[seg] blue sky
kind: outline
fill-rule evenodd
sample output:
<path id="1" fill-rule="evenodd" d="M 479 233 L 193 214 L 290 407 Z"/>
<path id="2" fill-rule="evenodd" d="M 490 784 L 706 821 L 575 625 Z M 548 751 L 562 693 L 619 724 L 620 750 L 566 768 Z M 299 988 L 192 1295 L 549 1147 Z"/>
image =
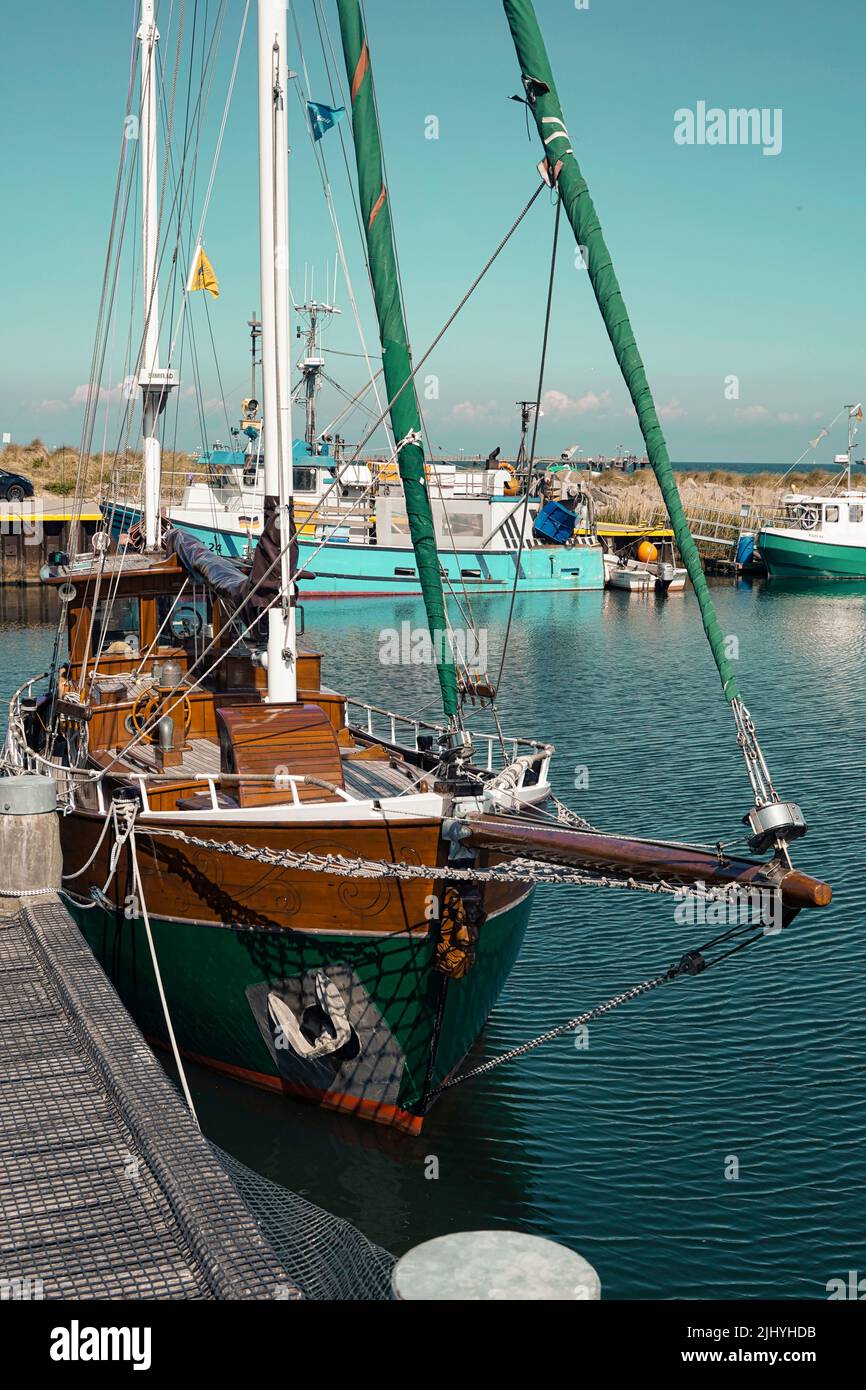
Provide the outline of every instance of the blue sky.
<path id="1" fill-rule="evenodd" d="M 723 6 L 679 0 L 594 0 L 582 11 L 569 0 L 536 0 L 573 141 L 601 218 L 675 459 L 790 461 L 844 403 L 866 396 L 861 292 L 864 230 L 862 69 L 866 23 L 861 0 L 730 0 Z M 17 440 L 78 441 L 89 370 L 125 102 L 134 4 L 89 0 L 71 24 L 68 2 L 45 0 L 6 16 L 2 85 L 4 215 L 0 232 L 0 428 Z M 506 99 L 520 87 L 516 61 L 499 0 L 367 0 L 366 6 L 413 346 L 419 357 L 536 184 L 537 140 L 527 141 L 524 110 Z M 516 447 L 516 400 L 535 393 L 552 227 L 551 202 L 544 195 L 432 359 L 440 397 L 425 404 L 432 441 L 447 451 Z M 191 305 L 209 439 L 226 432 L 210 330 L 231 419 L 248 382 L 247 318 L 258 303 L 254 4 L 205 235 L 223 293 L 206 311 L 199 294 Z M 576 267 L 571 236 L 564 227 L 539 449 L 548 454 L 577 443 L 587 453 L 641 445 L 585 273 Z M 297 100 L 292 105 L 292 287 L 302 296 L 305 266 L 315 268 L 317 293 L 334 258 L 333 237 Z M 674 141 L 675 111 L 706 106 L 782 109 L 782 151 L 773 158 L 754 145 L 680 145 Z M 228 0 L 196 181 L 197 214 L 207 179 L 243 9 L 242 0 Z M 367 339 L 376 339 L 338 133 L 323 142 Z M 137 279 L 126 257 L 104 386 L 110 395 L 94 436 L 113 447 L 125 342 Z M 360 347 L 342 276 L 336 292 L 344 313 L 328 332 L 329 373 L 353 391 L 363 380 Z M 185 391 L 166 429 L 185 448 L 201 443 L 188 349 L 180 366 Z M 328 101 L 328 79 L 309 0 L 295 4 L 314 96 Z M 174 64 L 179 0 L 159 0 L 158 19 L 168 77 Z M 194 0 L 187 0 L 177 114 L 182 116 Z M 218 12 L 218 0 L 198 0 L 199 34 Z M 323 0 L 333 38 L 339 40 L 334 0 Z M 844 444 L 840 433 L 818 452 L 819 461 Z M 338 399 L 327 387 L 320 403 L 325 418 Z M 424 138 L 429 116 L 439 118 L 438 140 Z M 346 433 L 356 439 L 364 422 L 356 416 Z M 724 389 L 730 376 L 738 377 L 739 397 Z"/>

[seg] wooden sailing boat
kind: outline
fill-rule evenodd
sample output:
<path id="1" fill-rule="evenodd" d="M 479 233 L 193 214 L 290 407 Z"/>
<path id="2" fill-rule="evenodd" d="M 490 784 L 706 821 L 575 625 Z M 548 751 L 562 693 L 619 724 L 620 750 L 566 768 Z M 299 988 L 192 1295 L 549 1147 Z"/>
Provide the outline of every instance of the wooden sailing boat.
<path id="1" fill-rule="evenodd" d="M 595 832 L 559 808 L 549 813 L 551 747 L 543 741 L 467 731 L 462 702 L 490 699 L 494 692 L 444 659 L 438 669 L 445 718 L 438 724 L 374 708 L 322 684 L 323 655 L 297 645 L 296 542 L 292 518 L 291 403 L 287 389 L 289 333 L 285 6 L 282 0 L 258 0 L 258 37 L 263 394 L 267 457 L 267 521 L 251 571 L 243 571 L 176 531 L 160 537 L 158 415 L 175 378 L 158 361 L 156 258 L 144 256 L 146 326 L 141 376 L 145 442 L 146 546 L 144 552 L 60 557 L 47 577 L 67 609 L 69 656 L 37 694 L 37 677 L 12 701 L 8 757 L 20 768 L 49 769 L 61 785 L 65 892 L 89 941 L 147 1035 L 163 1043 L 172 1031 L 183 1054 L 243 1080 L 417 1133 L 432 1098 L 476 1040 L 520 949 L 537 879 L 650 887 L 747 885 L 780 894 L 787 918 L 829 900 L 829 889 L 792 868 L 786 842 L 798 832 L 795 810 L 769 790 L 751 814 L 753 846 L 774 851 L 769 861 Z M 425 477 L 418 408 L 397 281 L 368 50 L 357 0 L 338 0 L 351 90 L 361 203 L 374 281 L 391 417 L 430 632 L 448 631 Z M 154 121 L 142 120 L 144 245 L 155 246 Z M 155 31 L 152 0 L 142 0 L 142 111 L 152 113 Z"/>

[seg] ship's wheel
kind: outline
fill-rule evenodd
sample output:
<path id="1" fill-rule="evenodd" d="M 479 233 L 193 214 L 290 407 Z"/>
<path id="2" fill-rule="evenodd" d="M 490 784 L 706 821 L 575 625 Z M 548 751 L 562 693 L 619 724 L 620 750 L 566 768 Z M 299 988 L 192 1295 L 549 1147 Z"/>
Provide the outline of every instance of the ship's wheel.
<path id="1" fill-rule="evenodd" d="M 137 735 L 141 736 L 145 742 L 154 743 L 158 741 L 158 728 L 163 712 L 168 713 L 173 719 L 180 711 L 183 722 L 183 738 L 188 735 L 191 724 L 191 705 L 187 695 L 179 695 L 176 690 L 150 690 L 142 691 L 134 702 L 131 713 L 131 720 Z"/>

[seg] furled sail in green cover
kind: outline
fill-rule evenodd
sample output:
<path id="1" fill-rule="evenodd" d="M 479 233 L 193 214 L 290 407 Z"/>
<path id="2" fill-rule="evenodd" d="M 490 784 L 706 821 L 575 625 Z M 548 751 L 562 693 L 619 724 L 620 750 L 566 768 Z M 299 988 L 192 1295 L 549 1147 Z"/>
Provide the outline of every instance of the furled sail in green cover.
<path id="1" fill-rule="evenodd" d="M 735 677 L 726 655 L 724 639 L 684 510 L 647 378 L 593 202 L 574 153 L 543 40 L 531 0 L 504 0 L 504 7 L 517 52 L 527 101 L 535 120 L 550 166 L 561 165 L 557 185 L 568 217 L 587 265 L 589 276 L 612 346 L 636 411 L 649 458 L 657 478 L 681 555 L 697 595 L 704 626 L 728 701 L 741 699 Z"/>
<path id="2" fill-rule="evenodd" d="M 411 374 L 411 358 L 401 300 L 389 196 L 385 185 L 380 132 L 375 103 L 369 50 L 358 0 L 338 0 L 339 19 L 351 97 L 352 122 L 360 198 L 383 355 L 383 367 L 394 436 L 399 448 L 399 469 L 406 501 L 408 521 L 431 635 L 443 634 L 441 649 L 447 652 L 445 603 L 433 519 L 425 474 L 420 412 L 413 382 L 406 384 Z M 456 673 L 448 658 L 440 660 L 438 671 L 444 709 L 449 718 L 458 711 Z"/>

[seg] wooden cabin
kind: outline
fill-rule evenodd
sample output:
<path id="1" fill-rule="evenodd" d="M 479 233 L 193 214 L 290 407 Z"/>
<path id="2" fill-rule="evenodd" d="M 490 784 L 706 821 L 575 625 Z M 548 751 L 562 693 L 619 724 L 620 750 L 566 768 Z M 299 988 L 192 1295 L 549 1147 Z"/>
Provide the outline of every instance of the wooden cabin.
<path id="1" fill-rule="evenodd" d="M 94 562 L 87 571 L 67 570 L 49 579 L 67 605 L 69 659 L 58 689 L 57 712 L 68 747 L 85 749 L 88 763 L 117 773 L 119 780 L 145 776 L 149 810 L 186 810 L 336 800 L 349 789 L 354 796 L 399 794 L 419 773 L 376 743 L 348 730 L 346 696 L 321 685 L 322 653 L 303 649 L 297 656 L 298 702 L 268 706 L 266 673 L 251 643 L 240 638 L 221 601 L 189 577 L 173 556 L 164 560 L 128 554 Z"/>

